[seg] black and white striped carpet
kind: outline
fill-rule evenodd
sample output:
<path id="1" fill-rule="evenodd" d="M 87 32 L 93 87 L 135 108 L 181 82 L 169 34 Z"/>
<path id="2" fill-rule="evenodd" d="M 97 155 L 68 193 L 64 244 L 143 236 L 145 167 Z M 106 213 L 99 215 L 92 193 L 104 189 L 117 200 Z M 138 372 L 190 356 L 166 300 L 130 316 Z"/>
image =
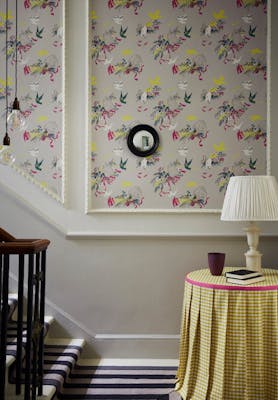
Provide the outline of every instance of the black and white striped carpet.
<path id="1" fill-rule="evenodd" d="M 170 400 L 169 394 L 174 390 L 176 367 L 140 367 L 136 366 L 132 367 L 114 366 L 81 366 L 77 365 L 72 372 L 64 384 L 61 392 L 58 397 L 65 400 L 72 399 L 78 400 L 79 399 L 117 400 L 134 400 L 138 399 L 153 400 Z"/>
<path id="2" fill-rule="evenodd" d="M 66 345 L 62 339 L 47 339 L 44 348 L 44 371 L 43 384 L 56 387 L 56 393 L 52 400 L 79 400 L 83 399 L 104 400 L 179 400 L 180 398 L 174 390 L 177 367 L 145 366 L 108 366 L 100 365 L 98 366 L 78 364 L 83 347 L 83 341 L 78 339 L 68 340 Z M 12 299 L 9 303 L 9 315 L 7 353 L 16 358 L 16 321 L 12 320 L 11 317 L 16 306 L 16 300 Z M 9 382 L 15 384 L 15 362 L 10 366 L 9 375 Z M 21 380 L 23 384 L 25 380 L 24 359 Z M 49 324 L 45 322 L 45 334 L 49 328 Z M 23 344 L 25 341 L 25 331 L 23 334 Z"/>
<path id="3" fill-rule="evenodd" d="M 98 400 L 177 400 L 181 398 L 174 393 L 175 379 L 177 368 L 171 366 L 167 367 L 151 366 L 144 367 L 140 366 L 90 366 L 77 364 L 82 348 L 76 345 L 53 345 L 46 344 L 44 351 L 44 376 L 43 381 L 44 385 L 56 386 L 56 393 L 54 399 L 71 400 L 91 399 Z M 15 370 L 13 367 L 10 376 L 10 382 L 15 384 Z M 24 367 L 21 381 L 24 382 Z"/>

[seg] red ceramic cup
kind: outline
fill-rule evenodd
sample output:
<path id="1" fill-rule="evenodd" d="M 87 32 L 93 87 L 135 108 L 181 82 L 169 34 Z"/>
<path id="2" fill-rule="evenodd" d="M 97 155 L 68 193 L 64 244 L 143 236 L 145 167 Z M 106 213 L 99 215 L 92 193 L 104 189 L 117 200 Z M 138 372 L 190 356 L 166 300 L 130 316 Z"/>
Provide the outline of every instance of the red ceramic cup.
<path id="1" fill-rule="evenodd" d="M 220 276 L 222 273 L 224 267 L 225 259 L 225 253 L 210 252 L 209 254 L 208 252 L 208 263 L 211 274 L 216 276 Z"/>

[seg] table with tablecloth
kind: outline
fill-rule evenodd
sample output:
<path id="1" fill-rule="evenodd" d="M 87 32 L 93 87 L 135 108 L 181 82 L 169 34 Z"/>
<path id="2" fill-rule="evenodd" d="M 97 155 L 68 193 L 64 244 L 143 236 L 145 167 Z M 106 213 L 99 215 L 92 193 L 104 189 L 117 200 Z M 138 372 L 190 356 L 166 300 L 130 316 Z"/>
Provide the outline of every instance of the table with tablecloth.
<path id="1" fill-rule="evenodd" d="M 225 267 L 221 276 L 212 276 L 208 268 L 191 272 L 186 277 L 181 326 L 180 350 L 176 389 L 184 400 L 278 400 L 278 270 L 263 268 L 264 281 L 246 286 L 242 286 L 226 282 L 225 273 L 231 270 L 240 269 Z"/>

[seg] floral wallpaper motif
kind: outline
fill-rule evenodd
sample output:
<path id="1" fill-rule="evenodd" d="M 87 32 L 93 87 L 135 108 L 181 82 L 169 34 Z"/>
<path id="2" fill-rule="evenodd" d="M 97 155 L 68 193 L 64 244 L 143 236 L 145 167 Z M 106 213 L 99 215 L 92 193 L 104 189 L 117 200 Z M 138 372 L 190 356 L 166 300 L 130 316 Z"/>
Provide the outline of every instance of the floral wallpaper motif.
<path id="1" fill-rule="evenodd" d="M 26 121 L 26 127 L 21 131 L 9 129 L 9 134 L 11 141 L 11 151 L 16 156 L 14 168 L 51 195 L 59 201 L 63 201 L 63 82 L 63 53 L 64 41 L 63 0 L 18 0 L 17 71 L 17 94 L 22 112 Z M 8 15 L 6 19 L 5 0 L 0 3 L 0 50 L 1 54 L 0 63 L 1 67 L 0 80 L 1 132 L 5 133 L 6 97 L 8 93 L 8 109 L 10 113 L 15 95 L 16 33 L 15 20 L 15 1 L 9 1 Z M 8 55 L 8 85 L 6 90 L 5 61 L 6 50 Z M 8 41 L 6 49 L 6 25 L 8 30 Z"/>
<path id="2" fill-rule="evenodd" d="M 91 210 L 208 210 L 221 209 L 225 192 L 229 178 L 234 175 L 266 174 L 266 160 L 267 133 L 266 80 L 267 76 L 266 53 L 267 21 L 267 3 L 263 0 L 176 0 L 154 1 L 108 0 L 109 1 L 90 1 L 90 72 L 91 92 L 90 115 L 91 128 L 90 132 L 91 158 L 89 177 Z M 126 141 L 129 129 L 139 123 L 151 125 L 157 130 L 161 142 L 156 153 L 143 159 L 130 153 Z"/>

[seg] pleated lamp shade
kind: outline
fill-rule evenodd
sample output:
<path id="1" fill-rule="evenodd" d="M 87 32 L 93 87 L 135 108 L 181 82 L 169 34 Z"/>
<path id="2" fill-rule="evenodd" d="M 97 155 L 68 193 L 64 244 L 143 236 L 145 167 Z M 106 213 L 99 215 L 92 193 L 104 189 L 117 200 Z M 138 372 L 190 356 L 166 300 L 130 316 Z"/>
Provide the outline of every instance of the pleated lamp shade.
<path id="1" fill-rule="evenodd" d="M 221 215 L 221 220 L 226 221 L 273 221 L 278 220 L 278 185 L 274 176 L 234 176 L 236 177 L 231 177 L 226 192 Z"/>

